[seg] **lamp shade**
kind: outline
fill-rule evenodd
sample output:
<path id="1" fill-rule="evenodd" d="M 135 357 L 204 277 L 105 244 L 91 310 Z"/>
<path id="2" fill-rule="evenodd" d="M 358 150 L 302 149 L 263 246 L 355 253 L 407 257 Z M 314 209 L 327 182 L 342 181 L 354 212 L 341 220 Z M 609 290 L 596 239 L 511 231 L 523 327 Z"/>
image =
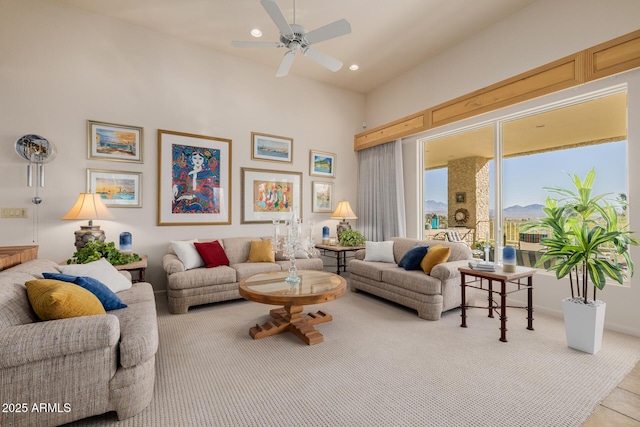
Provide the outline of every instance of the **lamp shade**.
<path id="1" fill-rule="evenodd" d="M 349 219 L 357 219 L 357 217 L 353 211 L 348 201 L 344 200 L 339 202 L 337 207 L 331 217 L 333 219 L 340 219 L 344 220 Z"/>
<path id="2" fill-rule="evenodd" d="M 83 220 L 106 219 L 114 219 L 113 215 L 103 202 L 101 197 L 99 194 L 89 193 L 80 193 L 80 194 L 74 205 L 61 219 L 66 220 Z"/>

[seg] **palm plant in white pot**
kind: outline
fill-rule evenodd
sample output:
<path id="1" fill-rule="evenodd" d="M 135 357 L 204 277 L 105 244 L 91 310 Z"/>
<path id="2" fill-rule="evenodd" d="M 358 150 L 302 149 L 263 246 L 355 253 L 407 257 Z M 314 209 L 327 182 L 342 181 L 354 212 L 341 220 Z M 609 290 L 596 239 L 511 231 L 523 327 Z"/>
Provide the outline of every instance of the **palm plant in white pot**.
<path id="1" fill-rule="evenodd" d="M 583 181 L 576 175 L 571 176 L 575 191 L 557 187 L 545 187 L 545 190 L 555 194 L 559 198 L 548 197 L 544 208 L 546 216 L 529 227 L 542 227 L 549 231 L 549 236 L 541 240 L 545 250 L 537 266 L 551 260 L 551 266 L 546 269 L 555 272 L 558 279 L 569 276 L 572 297 L 563 299 L 563 309 L 568 346 L 594 355 L 601 347 L 606 304 L 596 299 L 596 291 L 604 288 L 607 278 L 622 284 L 627 277 L 633 276 L 634 266 L 629 254 L 629 246 L 639 246 L 638 241 L 632 237 L 632 233 L 619 223 L 620 201 L 614 202 L 606 200 L 607 194 L 592 196 L 592 189 L 596 175 L 595 169 L 590 169 Z M 593 299 L 588 299 L 588 290 L 593 285 Z"/>

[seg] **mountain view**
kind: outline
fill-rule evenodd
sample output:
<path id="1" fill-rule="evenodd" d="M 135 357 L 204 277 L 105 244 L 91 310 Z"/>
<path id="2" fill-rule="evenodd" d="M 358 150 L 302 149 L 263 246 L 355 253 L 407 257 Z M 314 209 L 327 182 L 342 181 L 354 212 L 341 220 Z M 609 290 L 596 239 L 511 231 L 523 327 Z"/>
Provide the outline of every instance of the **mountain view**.
<path id="1" fill-rule="evenodd" d="M 540 204 L 531 204 L 525 206 L 515 205 L 504 208 L 504 219 L 513 220 L 536 219 L 540 218 L 544 216 L 543 209 L 544 205 Z M 428 213 L 440 215 L 446 215 L 448 211 L 448 204 L 432 200 L 427 200 L 425 203 L 425 212 Z M 490 217 L 494 218 L 494 212 L 492 208 L 490 211 Z"/>

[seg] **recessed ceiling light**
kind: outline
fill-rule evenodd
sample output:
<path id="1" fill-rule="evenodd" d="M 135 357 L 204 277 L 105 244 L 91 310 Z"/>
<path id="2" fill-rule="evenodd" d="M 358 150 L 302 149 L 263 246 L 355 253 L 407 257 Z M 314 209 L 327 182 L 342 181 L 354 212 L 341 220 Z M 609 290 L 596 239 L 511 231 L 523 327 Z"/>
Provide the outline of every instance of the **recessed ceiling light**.
<path id="1" fill-rule="evenodd" d="M 355 64 L 352 65 L 348 68 L 353 71 L 355 71 L 359 69 L 359 66 Z"/>
<path id="2" fill-rule="evenodd" d="M 252 36 L 258 38 L 262 36 L 262 32 L 257 28 L 253 28 L 255 29 L 252 29 L 250 33 L 251 33 Z"/>

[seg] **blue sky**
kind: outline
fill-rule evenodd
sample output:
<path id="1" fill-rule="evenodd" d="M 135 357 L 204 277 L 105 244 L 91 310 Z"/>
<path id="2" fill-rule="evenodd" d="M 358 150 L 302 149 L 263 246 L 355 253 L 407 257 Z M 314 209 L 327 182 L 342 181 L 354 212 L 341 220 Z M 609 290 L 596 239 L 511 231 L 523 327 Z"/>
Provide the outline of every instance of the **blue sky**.
<path id="1" fill-rule="evenodd" d="M 573 184 L 567 174 L 578 174 L 582 179 L 593 166 L 596 170 L 596 179 L 594 187 L 594 194 L 611 193 L 613 198 L 622 192 L 627 193 L 627 141 L 614 142 L 572 149 L 555 151 L 505 159 L 503 165 L 503 199 L 505 207 L 516 205 L 542 204 L 549 194 L 543 187 L 554 187 L 573 188 Z M 447 176 L 446 169 L 424 172 L 424 184 L 425 200 L 432 200 L 447 203 Z M 490 185 L 493 190 L 494 161 L 490 161 Z M 490 198 L 492 206 L 494 201 L 493 191 Z"/>

